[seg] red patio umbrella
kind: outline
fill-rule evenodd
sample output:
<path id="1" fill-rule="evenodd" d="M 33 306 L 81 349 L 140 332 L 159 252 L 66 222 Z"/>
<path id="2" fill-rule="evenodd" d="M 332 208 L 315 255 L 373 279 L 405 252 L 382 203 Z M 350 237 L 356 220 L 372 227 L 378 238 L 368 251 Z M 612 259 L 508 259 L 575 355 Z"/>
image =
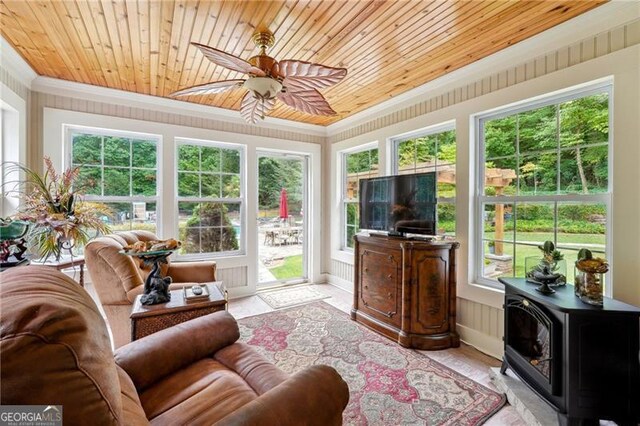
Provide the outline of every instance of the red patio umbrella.
<path id="1" fill-rule="evenodd" d="M 285 219 L 287 219 L 289 214 L 288 211 L 288 207 L 287 194 L 286 189 L 282 188 L 280 196 L 279 211 L 279 217 Z"/>

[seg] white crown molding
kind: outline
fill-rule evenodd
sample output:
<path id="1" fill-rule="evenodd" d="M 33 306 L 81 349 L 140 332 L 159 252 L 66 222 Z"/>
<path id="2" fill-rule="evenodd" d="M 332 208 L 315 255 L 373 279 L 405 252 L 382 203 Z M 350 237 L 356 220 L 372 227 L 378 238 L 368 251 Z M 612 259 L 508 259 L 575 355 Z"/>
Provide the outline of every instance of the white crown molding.
<path id="1" fill-rule="evenodd" d="M 327 136 L 329 137 L 378 117 L 412 105 L 452 89 L 462 81 L 468 79 L 479 80 L 511 66 L 525 62 L 533 58 L 580 41 L 586 38 L 625 24 L 640 17 L 640 1 L 614 0 L 534 36 L 427 83 L 327 126 Z"/>
<path id="2" fill-rule="evenodd" d="M 4 38 L 0 35 L 0 65 L 11 74 L 12 77 L 16 79 L 25 86 L 30 89 L 33 81 L 37 76 L 37 74 L 31 67 Z"/>
<path id="3" fill-rule="evenodd" d="M 241 117 L 238 111 L 187 102 L 166 98 L 91 85 L 42 76 L 38 76 L 31 85 L 33 91 L 55 95 L 100 102 L 111 103 L 163 112 L 196 116 L 201 118 L 217 120 L 250 126 Z M 315 125 L 270 117 L 266 117 L 264 121 L 260 122 L 254 126 L 283 131 L 288 131 L 322 136 L 326 136 L 326 130 L 324 126 Z"/>

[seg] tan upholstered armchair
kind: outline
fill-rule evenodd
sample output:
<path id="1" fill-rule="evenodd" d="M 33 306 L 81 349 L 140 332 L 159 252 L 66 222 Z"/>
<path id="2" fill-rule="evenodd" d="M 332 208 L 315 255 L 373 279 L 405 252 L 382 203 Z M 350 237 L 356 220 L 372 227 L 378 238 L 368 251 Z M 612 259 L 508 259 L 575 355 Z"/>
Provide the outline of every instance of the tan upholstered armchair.
<path id="1" fill-rule="evenodd" d="M 106 314 L 116 348 L 130 342 L 131 336 L 131 327 L 129 317 L 135 297 L 143 292 L 144 282 L 151 269 L 142 265 L 137 259 L 118 253 L 126 246 L 139 241 L 146 241 L 159 239 L 153 233 L 146 231 L 130 231 L 105 236 L 94 239 L 85 247 L 85 260 L 92 284 L 94 285 L 103 308 Z M 197 283 L 211 282 L 216 280 L 216 263 L 211 261 L 193 262 L 173 262 L 163 266 L 163 274 L 172 278 L 173 283 L 169 289 L 179 289 L 186 285 Z"/>
<path id="2" fill-rule="evenodd" d="M 42 266 L 24 266 L 0 273 L 0 404 L 5 405 L 63 405 L 63 421 L 65 425 L 232 425 L 330 426 L 340 424 L 349 396 L 347 385 L 332 367 L 318 365 L 307 368 L 290 377 L 265 359 L 249 346 L 239 342 L 239 328 L 231 315 L 223 311 L 201 317 L 161 331 L 128 344 L 112 353 L 105 323 L 90 295 L 70 278 L 51 268 Z"/>

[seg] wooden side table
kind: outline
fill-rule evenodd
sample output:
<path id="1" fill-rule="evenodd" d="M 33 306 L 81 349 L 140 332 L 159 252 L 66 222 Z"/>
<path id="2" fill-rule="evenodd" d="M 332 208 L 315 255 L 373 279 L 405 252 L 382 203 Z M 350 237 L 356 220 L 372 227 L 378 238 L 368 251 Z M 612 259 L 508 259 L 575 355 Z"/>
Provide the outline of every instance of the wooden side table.
<path id="1" fill-rule="evenodd" d="M 52 260 L 48 260 L 45 262 L 41 262 L 40 259 L 34 260 L 31 261 L 31 265 L 40 265 L 54 268 L 59 271 L 66 269 L 73 268 L 77 266 L 79 267 L 79 279 L 78 281 L 81 286 L 84 287 L 84 272 L 85 260 L 83 256 L 74 256 L 72 257 L 64 257 L 59 261 Z"/>
<path id="2" fill-rule="evenodd" d="M 206 286 L 209 292 L 209 300 L 190 302 L 185 301 L 182 289 L 171 291 L 171 300 L 165 304 L 143 305 L 140 300 L 142 295 L 138 295 L 135 299 L 131 315 L 131 335 L 132 341 L 154 333 L 164 329 L 189 320 L 215 312 L 227 309 L 227 293 L 221 281 L 200 284 Z"/>

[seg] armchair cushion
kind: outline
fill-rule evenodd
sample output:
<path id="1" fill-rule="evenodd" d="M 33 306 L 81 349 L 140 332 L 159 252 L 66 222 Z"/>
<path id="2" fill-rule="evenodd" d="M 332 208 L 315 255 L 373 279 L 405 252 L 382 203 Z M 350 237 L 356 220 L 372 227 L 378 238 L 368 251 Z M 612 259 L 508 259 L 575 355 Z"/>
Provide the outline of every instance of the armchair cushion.
<path id="1" fill-rule="evenodd" d="M 198 262 L 173 262 L 168 266 L 167 275 L 171 277 L 173 281 L 182 283 L 189 282 L 197 282 L 199 283 L 216 281 L 216 262 L 212 261 L 202 261 Z"/>

